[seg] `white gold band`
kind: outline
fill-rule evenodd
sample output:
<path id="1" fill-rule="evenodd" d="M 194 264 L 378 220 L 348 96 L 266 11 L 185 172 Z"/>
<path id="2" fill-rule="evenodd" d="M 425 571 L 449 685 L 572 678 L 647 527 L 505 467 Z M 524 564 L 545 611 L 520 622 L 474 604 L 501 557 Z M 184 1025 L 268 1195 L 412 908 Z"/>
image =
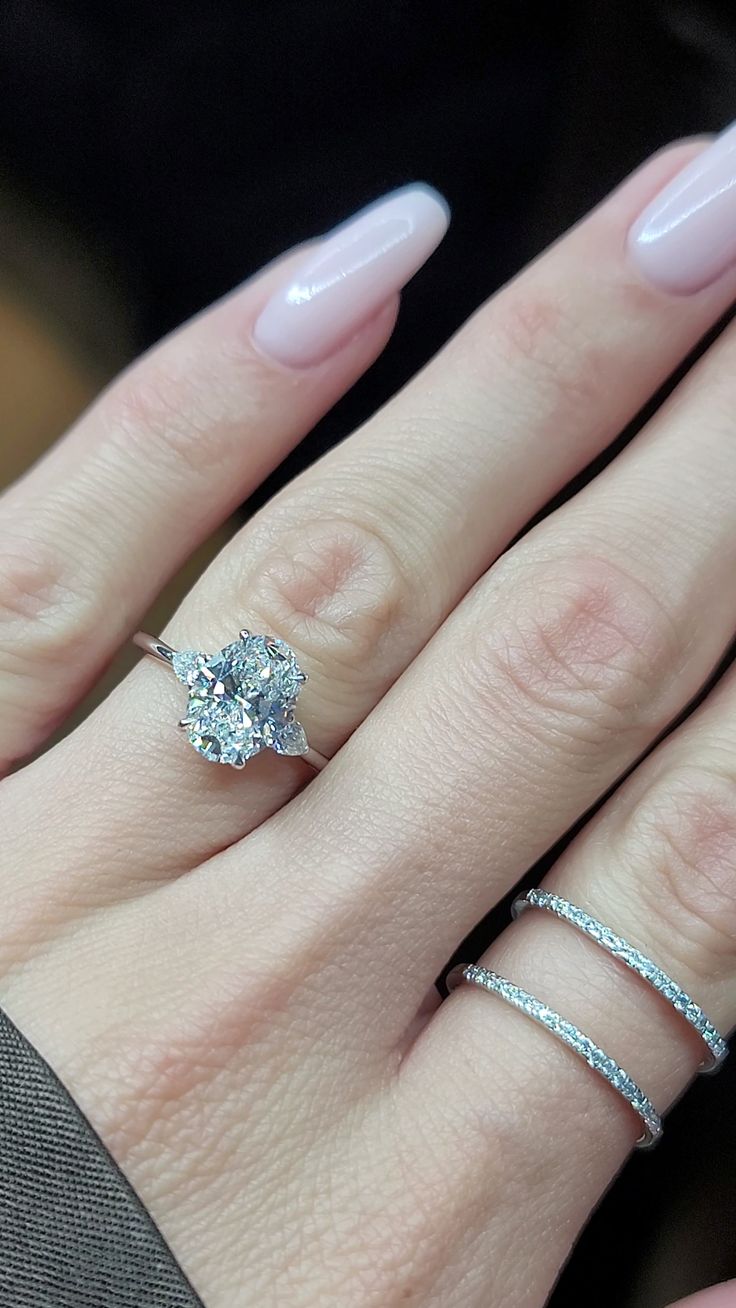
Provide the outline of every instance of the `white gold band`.
<path id="1" fill-rule="evenodd" d="M 662 1120 L 650 1100 L 632 1078 L 608 1055 L 576 1026 L 530 994 L 498 974 L 477 965 L 455 967 L 447 978 L 448 989 L 452 990 L 463 982 L 478 986 L 500 997 L 552 1033 L 579 1056 L 616 1091 L 622 1096 L 641 1119 L 644 1131 L 636 1144 L 642 1148 L 655 1144 L 662 1135 Z"/>
<path id="2" fill-rule="evenodd" d="M 551 913 L 575 927 L 644 980 L 680 1013 L 703 1040 L 709 1052 L 709 1057 L 702 1067 L 703 1072 L 712 1072 L 718 1069 L 728 1053 L 728 1044 L 703 1011 L 677 983 L 651 960 L 588 913 L 558 895 L 539 889 L 533 889 L 513 902 L 512 911 L 514 918 L 528 908 L 536 908 Z"/>

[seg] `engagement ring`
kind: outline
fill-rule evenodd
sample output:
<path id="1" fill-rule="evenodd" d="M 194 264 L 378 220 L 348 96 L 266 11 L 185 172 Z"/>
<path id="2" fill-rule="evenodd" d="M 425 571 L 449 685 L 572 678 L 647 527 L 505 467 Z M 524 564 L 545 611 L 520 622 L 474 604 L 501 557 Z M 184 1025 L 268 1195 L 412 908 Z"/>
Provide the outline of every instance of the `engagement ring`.
<path id="1" fill-rule="evenodd" d="M 315 770 L 321 770 L 328 760 L 309 746 L 304 728 L 295 716 L 296 701 L 307 676 L 300 668 L 295 654 L 285 642 L 273 637 L 253 634 L 243 628 L 237 640 L 211 655 L 191 649 L 176 651 L 160 639 L 141 632 L 135 634 L 134 643 L 157 660 L 166 664 L 188 691 L 187 707 L 180 724 L 192 746 L 206 759 L 240 769 L 265 748 L 281 755 L 303 757 Z"/>

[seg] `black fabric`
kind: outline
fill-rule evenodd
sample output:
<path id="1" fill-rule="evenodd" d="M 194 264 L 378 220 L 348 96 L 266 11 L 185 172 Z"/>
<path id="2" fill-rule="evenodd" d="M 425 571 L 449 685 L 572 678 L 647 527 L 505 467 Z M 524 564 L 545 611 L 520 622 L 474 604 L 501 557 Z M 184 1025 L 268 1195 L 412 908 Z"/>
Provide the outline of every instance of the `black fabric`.
<path id="1" fill-rule="evenodd" d="M 106 1149 L 52 1070 L 0 1010 L 0 1306 L 8 1308 L 203 1308 L 151 1219 Z"/>

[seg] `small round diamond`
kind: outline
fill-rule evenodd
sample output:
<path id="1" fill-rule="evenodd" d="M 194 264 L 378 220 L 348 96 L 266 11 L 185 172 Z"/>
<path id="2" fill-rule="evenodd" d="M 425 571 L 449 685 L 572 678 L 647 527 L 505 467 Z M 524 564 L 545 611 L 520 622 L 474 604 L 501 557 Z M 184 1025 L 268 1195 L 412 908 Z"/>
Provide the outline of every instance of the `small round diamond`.
<path id="1" fill-rule="evenodd" d="M 294 718 L 293 708 L 305 678 L 292 651 L 283 641 L 267 637 L 242 634 L 241 638 L 210 656 L 187 651 L 180 655 L 175 672 L 189 687 L 188 707 L 183 723 L 191 743 L 205 758 L 240 768 L 263 748 L 269 747 L 282 754 L 305 754 L 308 748 L 305 732 Z"/>

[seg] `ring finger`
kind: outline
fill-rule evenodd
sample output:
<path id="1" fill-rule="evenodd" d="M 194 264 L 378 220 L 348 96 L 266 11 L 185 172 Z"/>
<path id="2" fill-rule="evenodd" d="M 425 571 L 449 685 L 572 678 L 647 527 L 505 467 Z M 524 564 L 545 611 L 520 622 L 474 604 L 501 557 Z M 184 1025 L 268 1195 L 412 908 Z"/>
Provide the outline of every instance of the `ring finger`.
<path id="1" fill-rule="evenodd" d="M 264 303 L 304 255 L 302 251 L 278 263 L 172 335 L 117 380 L 59 444 L 0 499 L 0 773 L 38 747 L 91 684 L 166 580 L 197 546 L 258 484 L 373 360 L 390 334 L 396 310 L 395 295 L 351 340 L 318 367 L 290 371 L 269 361 L 250 342 L 250 326 Z"/>

